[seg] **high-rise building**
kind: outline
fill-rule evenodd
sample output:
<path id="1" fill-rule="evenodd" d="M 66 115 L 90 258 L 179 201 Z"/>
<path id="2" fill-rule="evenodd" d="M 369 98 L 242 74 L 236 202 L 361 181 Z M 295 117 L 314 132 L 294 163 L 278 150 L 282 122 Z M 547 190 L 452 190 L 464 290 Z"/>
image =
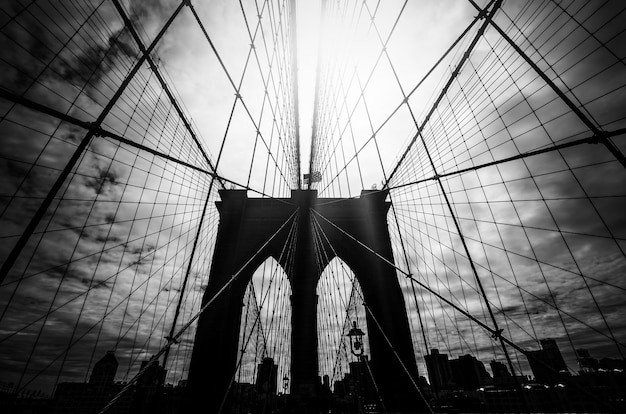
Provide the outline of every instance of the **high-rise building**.
<path id="1" fill-rule="evenodd" d="M 576 349 L 578 364 L 582 372 L 593 372 L 597 371 L 599 367 L 599 363 L 597 359 L 591 357 L 590 352 L 586 349 Z"/>
<path id="2" fill-rule="evenodd" d="M 551 385 L 562 382 L 562 375 L 569 375 L 566 364 L 555 340 L 550 338 L 540 340 L 541 347 L 542 349 L 534 351 L 528 351 L 526 355 L 528 360 L 536 382 Z"/>
<path id="3" fill-rule="evenodd" d="M 167 371 L 162 367 L 160 365 L 158 360 L 153 360 L 151 363 L 150 360 L 144 360 L 141 364 L 140 372 L 142 372 L 137 381 L 138 386 L 155 386 L 162 385 L 165 379 Z"/>
<path id="4" fill-rule="evenodd" d="M 493 360 L 490 363 L 490 365 L 494 379 L 495 378 L 511 377 L 511 375 L 507 368 L 505 364 L 499 361 Z"/>
<path id="5" fill-rule="evenodd" d="M 262 360 L 262 363 L 258 365 L 256 384 L 256 392 L 260 394 L 277 394 L 277 376 L 278 368 L 276 363 L 275 365 L 273 358 L 267 357 Z"/>
<path id="6" fill-rule="evenodd" d="M 475 390 L 485 385 L 490 385 L 492 380 L 483 363 L 475 358 L 474 356 L 467 354 L 450 361 L 450 365 L 454 382 L 459 386 L 465 390 Z"/>
<path id="7" fill-rule="evenodd" d="M 89 383 L 96 386 L 104 386 L 113 384 L 117 370 L 119 364 L 114 354 L 114 351 L 107 351 L 105 355 L 97 362 L 95 364 L 89 379 Z"/>
<path id="8" fill-rule="evenodd" d="M 440 354 L 438 349 L 431 349 L 430 354 L 424 356 L 430 382 L 431 388 L 434 392 L 438 392 L 448 386 L 452 378 L 452 373 L 447 354 Z"/>
<path id="9" fill-rule="evenodd" d="M 130 408 L 133 398 L 133 388 L 120 395 L 126 384 L 113 382 L 119 365 L 113 351 L 108 351 L 99 361 L 94 364 L 88 383 L 80 383 L 64 382 L 57 384 L 52 402 L 50 414 L 74 414 L 97 413 L 110 403 L 111 399 L 117 396 L 117 401 L 107 409 L 107 413 L 114 414 L 127 414 L 131 412 L 137 413 Z"/>

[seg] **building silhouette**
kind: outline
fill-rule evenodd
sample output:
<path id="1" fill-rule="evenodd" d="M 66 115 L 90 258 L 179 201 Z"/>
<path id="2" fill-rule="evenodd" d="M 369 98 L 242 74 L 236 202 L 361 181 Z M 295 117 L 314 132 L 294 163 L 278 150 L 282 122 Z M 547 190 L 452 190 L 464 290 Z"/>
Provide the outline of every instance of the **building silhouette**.
<path id="1" fill-rule="evenodd" d="M 450 366 L 454 383 L 464 390 L 475 390 L 481 387 L 492 383 L 492 379 L 482 362 L 478 360 L 472 355 L 467 354 L 461 356 L 456 359 L 450 360 Z"/>
<path id="2" fill-rule="evenodd" d="M 569 375 L 566 364 L 555 340 L 550 338 L 540 340 L 541 349 L 527 352 L 527 357 L 536 382 L 544 384 L 552 385 L 563 382 L 563 375 Z"/>
<path id="3" fill-rule="evenodd" d="M 271 357 L 265 357 L 257 367 L 256 392 L 259 394 L 277 394 L 277 380 L 278 366 Z"/>
<path id="4" fill-rule="evenodd" d="M 441 354 L 438 349 L 431 349 L 430 354 L 424 356 L 425 361 L 430 381 L 430 385 L 433 392 L 437 393 L 443 389 L 449 386 L 452 379 L 452 372 L 449 360 L 447 354 Z"/>
<path id="5" fill-rule="evenodd" d="M 99 360 L 94 366 L 89 381 L 90 384 L 97 386 L 106 386 L 112 384 L 114 381 L 117 370 L 119 364 L 116 357 L 114 351 L 107 351 L 104 357 Z"/>
<path id="6" fill-rule="evenodd" d="M 51 405 L 51 414 L 85 414 L 98 413 L 125 388 L 125 384 L 114 382 L 118 366 L 118 362 L 113 351 L 108 351 L 101 359 L 95 363 L 88 383 L 63 382 L 57 385 Z M 132 388 L 124 393 L 108 408 L 107 413 L 114 414 L 123 414 L 130 413 L 133 400 Z"/>

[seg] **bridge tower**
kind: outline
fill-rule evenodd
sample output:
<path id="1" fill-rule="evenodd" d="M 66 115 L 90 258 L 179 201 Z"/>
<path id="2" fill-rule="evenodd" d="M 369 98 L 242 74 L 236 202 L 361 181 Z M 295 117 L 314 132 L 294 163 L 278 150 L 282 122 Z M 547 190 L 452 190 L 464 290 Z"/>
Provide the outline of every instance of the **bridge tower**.
<path id="1" fill-rule="evenodd" d="M 212 301 L 199 319 L 188 380 L 188 412 L 195 412 L 192 407 L 202 407 L 202 412 L 218 412 L 221 406 L 227 407 L 228 388 L 235 375 L 238 356 L 238 342 L 244 292 L 255 270 L 269 257 L 275 258 L 286 271 L 292 288 L 291 391 L 293 399 L 306 406 L 314 401 L 319 383 L 317 337 L 317 305 L 316 286 L 323 270 L 333 257 L 315 257 L 311 220 L 314 214 L 328 239 L 325 251 L 332 252 L 351 268 L 360 284 L 368 310 L 366 319 L 369 340 L 372 372 L 386 409 L 394 411 L 419 411 L 423 404 L 415 386 L 418 374 L 403 296 L 393 265 L 393 257 L 386 216 L 390 203 L 386 201 L 387 191 L 364 190 L 359 198 L 346 199 L 318 198 L 316 190 L 293 190 L 290 199 L 248 198 L 245 190 L 222 190 L 217 205 L 220 219 L 209 282 L 203 298 L 203 305 Z M 291 217 L 296 221 L 295 251 L 289 260 L 281 253 L 289 237 L 291 225 L 281 226 Z M 358 240 L 377 254 L 370 251 L 354 240 Z M 240 270 L 235 281 L 230 279 Z"/>

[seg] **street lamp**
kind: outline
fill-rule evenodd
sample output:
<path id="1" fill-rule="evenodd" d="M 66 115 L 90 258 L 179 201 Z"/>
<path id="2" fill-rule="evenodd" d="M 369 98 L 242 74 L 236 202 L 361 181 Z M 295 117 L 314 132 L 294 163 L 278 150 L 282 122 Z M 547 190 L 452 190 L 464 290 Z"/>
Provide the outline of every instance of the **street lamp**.
<path id="1" fill-rule="evenodd" d="M 363 340 L 364 332 L 356 326 L 356 321 L 353 321 L 353 326 L 350 330 L 346 336 L 348 336 L 350 341 L 350 346 L 352 354 L 360 358 L 364 353 Z"/>

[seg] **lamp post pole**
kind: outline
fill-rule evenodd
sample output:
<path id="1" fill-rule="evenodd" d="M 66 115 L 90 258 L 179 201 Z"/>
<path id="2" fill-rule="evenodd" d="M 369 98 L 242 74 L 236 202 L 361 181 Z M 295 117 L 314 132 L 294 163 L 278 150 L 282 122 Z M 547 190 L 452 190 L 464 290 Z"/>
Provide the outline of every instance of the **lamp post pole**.
<path id="1" fill-rule="evenodd" d="M 346 336 L 349 336 L 351 353 L 358 358 L 358 362 L 356 375 L 357 389 L 358 394 L 357 397 L 358 404 L 361 412 L 364 412 L 365 392 L 364 372 L 366 362 L 364 354 L 364 349 L 363 336 L 365 335 L 363 331 L 356 326 L 356 321 L 353 321 L 352 327 Z"/>

